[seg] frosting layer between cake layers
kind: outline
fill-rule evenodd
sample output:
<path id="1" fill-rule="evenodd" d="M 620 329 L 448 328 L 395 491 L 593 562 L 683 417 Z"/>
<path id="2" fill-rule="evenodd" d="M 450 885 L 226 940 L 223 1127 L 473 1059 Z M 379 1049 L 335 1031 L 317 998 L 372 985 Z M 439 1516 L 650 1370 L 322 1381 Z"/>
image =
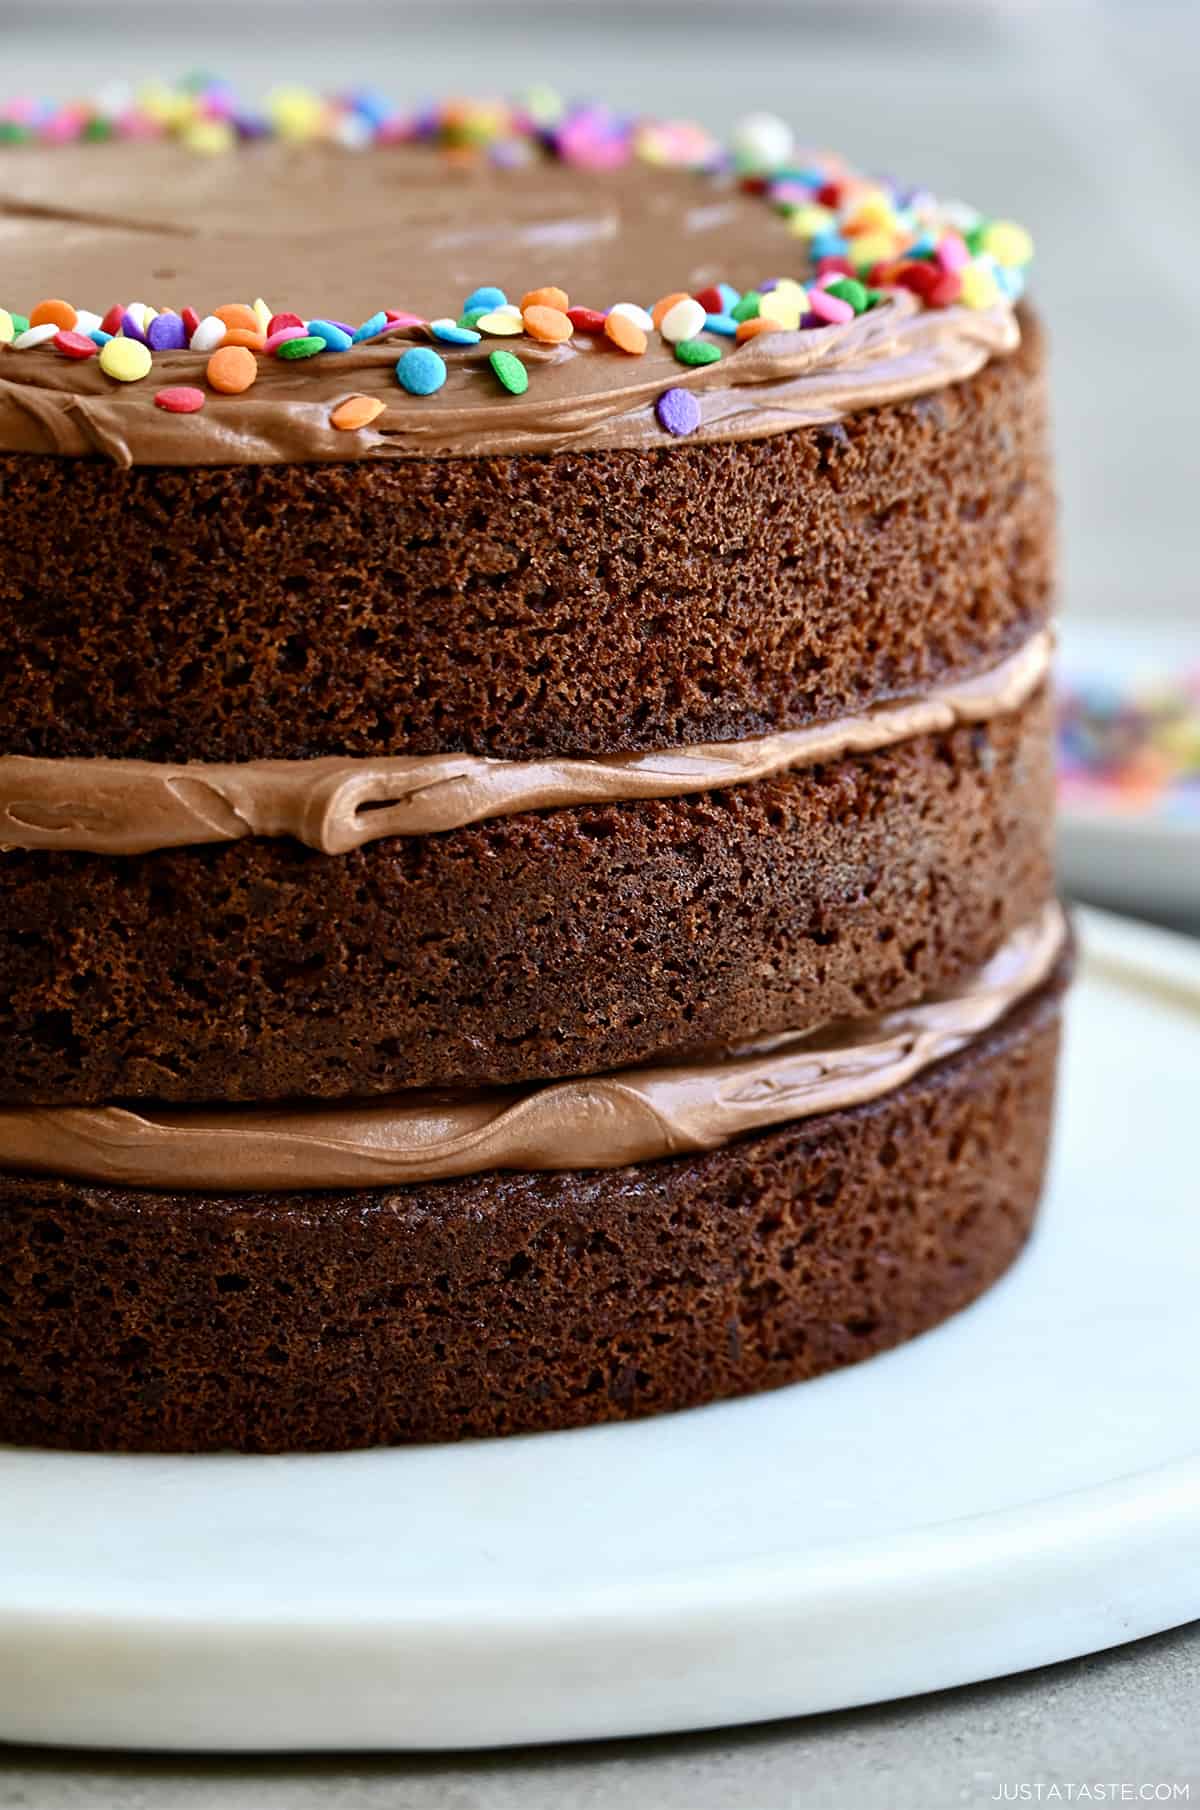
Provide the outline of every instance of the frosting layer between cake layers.
<path id="1" fill-rule="evenodd" d="M 962 1049 L 1047 979 L 1066 945 L 1062 909 L 1052 901 L 968 982 L 904 1011 L 838 1024 L 701 1063 L 562 1082 L 524 1092 L 410 1096 L 376 1102 L 233 1109 L 23 1108 L 0 1111 L 0 1167 L 117 1185 L 224 1191 L 364 1187 L 440 1179 L 502 1169 L 561 1170 L 608 1168 L 718 1147 L 738 1136 L 776 1123 L 855 1106 L 895 1089 L 930 1065 Z"/>
<path id="2" fill-rule="evenodd" d="M 465 755 L 177 765 L 130 760 L 0 757 L 0 848 L 62 849 L 121 856 L 260 836 L 292 837 L 326 854 L 340 854 L 385 837 L 434 834 L 526 810 L 685 795 L 756 780 L 793 768 L 842 759 L 1014 711 L 1031 696 L 1049 671 L 1053 645 L 1050 631 L 1041 631 L 998 667 L 904 702 L 880 705 L 852 717 L 762 737 L 602 759 L 558 758 L 520 762 Z"/>

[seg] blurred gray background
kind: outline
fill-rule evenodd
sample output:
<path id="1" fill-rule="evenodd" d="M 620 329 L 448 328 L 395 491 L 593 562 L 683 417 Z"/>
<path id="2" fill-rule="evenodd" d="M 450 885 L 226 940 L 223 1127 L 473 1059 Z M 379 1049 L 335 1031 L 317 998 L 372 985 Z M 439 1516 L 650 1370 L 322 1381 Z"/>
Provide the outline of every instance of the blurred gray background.
<path id="1" fill-rule="evenodd" d="M 444 92 L 511 93 L 538 80 L 639 111 L 696 118 L 726 130 L 750 109 L 780 112 L 810 140 L 1025 222 L 1039 241 L 1033 290 L 1052 327 L 1064 526 L 1064 602 L 1069 614 L 1137 622 L 1152 614 L 1178 631 L 1181 655 L 1200 658 L 1200 612 L 1196 576 L 1200 467 L 1192 424 L 1200 406 L 1200 95 L 1200 7 L 1183 0 L 1055 0 L 1010 4 L 877 5 L 729 0 L 648 0 L 637 6 L 588 0 L 443 0 L 430 6 L 385 0 L 157 0 L 0 0 L 0 92 L 29 88 L 63 98 L 109 81 L 211 68 L 259 93 L 283 79 L 330 87 L 369 79 L 406 101 Z"/>

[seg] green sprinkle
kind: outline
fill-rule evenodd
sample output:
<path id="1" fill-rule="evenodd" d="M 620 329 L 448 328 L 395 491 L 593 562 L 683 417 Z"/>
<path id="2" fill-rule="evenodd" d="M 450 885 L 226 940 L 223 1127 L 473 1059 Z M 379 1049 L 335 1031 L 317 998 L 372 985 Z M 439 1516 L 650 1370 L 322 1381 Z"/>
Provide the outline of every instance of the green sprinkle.
<path id="1" fill-rule="evenodd" d="M 17 122 L 7 121 L 0 121 L 0 143 L 19 143 L 26 142 L 32 135 L 29 128 Z"/>
<path id="2" fill-rule="evenodd" d="M 879 305 L 887 298 L 885 290 L 869 287 L 866 291 L 866 307 L 869 309 Z"/>
<path id="3" fill-rule="evenodd" d="M 865 311 L 868 305 L 868 291 L 865 285 L 852 278 L 843 277 L 826 285 L 827 292 L 833 294 L 851 305 L 856 315 Z"/>
<path id="4" fill-rule="evenodd" d="M 721 357 L 721 350 L 716 345 L 696 339 L 687 339 L 676 342 L 674 350 L 676 358 L 686 366 L 702 366 L 717 362 Z"/>
<path id="5" fill-rule="evenodd" d="M 980 222 L 966 231 L 963 236 L 968 249 L 973 256 L 978 255 L 984 248 L 984 242 L 988 224 L 985 220 Z"/>
<path id="6" fill-rule="evenodd" d="M 744 293 L 730 311 L 732 318 L 739 323 L 758 317 L 761 298 L 760 293 L 756 291 L 749 291 Z"/>
<path id="7" fill-rule="evenodd" d="M 529 381 L 527 369 L 517 355 L 505 350 L 496 350 L 489 355 L 489 362 L 493 371 L 503 387 L 511 393 L 519 395 L 527 390 Z"/>
<path id="8" fill-rule="evenodd" d="M 466 310 L 458 319 L 456 324 L 460 329 L 475 330 L 478 321 L 491 311 L 486 308 Z"/>
<path id="9" fill-rule="evenodd" d="M 29 330 L 29 318 L 13 311 L 10 316 L 13 328 L 14 338 Z"/>
<path id="10" fill-rule="evenodd" d="M 83 140 L 87 142 L 101 142 L 109 140 L 113 135 L 114 128 L 112 122 L 105 118 L 97 116 L 89 120 L 84 128 L 82 135 Z"/>
<path id="11" fill-rule="evenodd" d="M 285 341 L 276 347 L 276 356 L 290 360 L 306 359 L 323 352 L 327 349 L 326 341 L 319 337 L 310 335 Z"/>

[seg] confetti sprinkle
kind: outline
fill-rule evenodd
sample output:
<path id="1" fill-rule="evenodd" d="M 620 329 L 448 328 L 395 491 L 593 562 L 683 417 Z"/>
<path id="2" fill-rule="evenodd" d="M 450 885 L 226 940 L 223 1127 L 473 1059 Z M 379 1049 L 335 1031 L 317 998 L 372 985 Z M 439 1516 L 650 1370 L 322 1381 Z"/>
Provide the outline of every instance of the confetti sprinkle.
<path id="1" fill-rule="evenodd" d="M 345 329 L 338 323 L 318 318 L 309 321 L 307 325 L 308 336 L 321 340 L 326 350 L 338 352 L 349 350 L 354 342 L 352 332 Z"/>
<path id="2" fill-rule="evenodd" d="M 57 329 L 72 330 L 77 326 L 77 316 L 75 308 L 68 302 L 58 299 L 48 299 L 40 302 L 30 311 L 29 322 L 31 329 L 52 323 Z"/>
<path id="3" fill-rule="evenodd" d="M 310 359 L 326 351 L 325 341 L 320 337 L 304 333 L 297 336 L 293 333 L 280 340 L 276 348 L 275 356 L 288 361 Z"/>
<path id="4" fill-rule="evenodd" d="M 214 351 L 223 343 L 227 329 L 225 322 L 213 314 L 201 319 L 189 341 L 189 350 L 202 354 Z"/>
<path id="5" fill-rule="evenodd" d="M 60 330 L 52 321 L 35 326 L 28 326 L 18 333 L 12 341 L 13 350 L 22 351 L 42 345 L 55 338 Z"/>
<path id="6" fill-rule="evenodd" d="M 508 351 L 499 349 L 489 354 L 489 363 L 499 382 L 512 394 L 523 394 L 528 388 L 529 379 L 527 370 L 519 357 Z"/>
<path id="7" fill-rule="evenodd" d="M 507 306 L 507 297 L 504 291 L 494 286 L 481 286 L 475 290 L 466 299 L 463 305 L 463 313 L 475 311 L 488 312 Z"/>
<path id="8" fill-rule="evenodd" d="M 205 392 L 193 386 L 171 386 L 158 390 L 154 397 L 154 405 L 167 412 L 184 414 L 197 412 L 204 407 L 206 400 Z"/>
<path id="9" fill-rule="evenodd" d="M 71 359 L 82 360 L 96 356 L 98 348 L 89 336 L 72 330 L 60 330 L 55 334 L 54 343 L 56 350 Z"/>
<path id="10" fill-rule="evenodd" d="M 99 365 L 107 375 L 123 383 L 139 381 L 148 375 L 152 367 L 152 355 L 148 346 L 143 342 L 129 338 L 113 337 L 99 350 Z"/>
<path id="11" fill-rule="evenodd" d="M 253 352 L 245 346 L 226 345 L 213 352 L 207 362 L 206 375 L 209 385 L 220 393 L 232 395 L 244 392 L 256 381 L 258 370 L 257 361 Z"/>
<path id="12" fill-rule="evenodd" d="M 491 336 L 519 336 L 524 330 L 522 317 L 516 309 L 510 311 L 506 308 L 493 311 L 477 318 L 476 325 L 481 333 Z"/>
<path id="13" fill-rule="evenodd" d="M 608 312 L 609 319 L 614 316 L 627 319 L 641 329 L 643 333 L 648 333 L 654 326 L 653 317 L 648 311 L 636 304 L 629 302 L 618 302 Z"/>
<path id="14" fill-rule="evenodd" d="M 523 315 L 532 308 L 542 307 L 565 314 L 569 305 L 569 298 L 566 292 L 556 287 L 543 287 L 528 292 L 521 297 L 520 310 Z"/>
<path id="15" fill-rule="evenodd" d="M 643 328 L 626 314 L 614 310 L 606 317 L 604 330 L 607 337 L 622 351 L 632 355 L 640 355 L 646 351 L 648 343 L 647 334 Z"/>
<path id="16" fill-rule="evenodd" d="M 662 336 L 670 343 L 692 339 L 703 330 L 706 317 L 706 312 L 700 303 L 691 297 L 686 297 L 673 304 L 666 312 L 658 324 Z"/>
<path id="17" fill-rule="evenodd" d="M 446 343 L 460 345 L 471 345 L 480 343 L 482 335 L 473 328 L 464 326 L 447 317 L 429 322 L 429 329 L 435 338 Z"/>
<path id="18" fill-rule="evenodd" d="M 684 365 L 696 367 L 718 362 L 722 355 L 720 348 L 710 343 L 696 339 L 687 339 L 676 342 L 674 349 L 675 356 Z"/>
<path id="19" fill-rule="evenodd" d="M 13 318 L 7 310 L 0 309 L 0 345 L 10 344 L 15 336 Z"/>
<path id="20" fill-rule="evenodd" d="M 382 400 L 359 394 L 348 397 L 335 407 L 330 416 L 330 426 L 342 431 L 354 431 L 369 425 L 384 411 L 385 405 Z"/>
<path id="21" fill-rule="evenodd" d="M 403 353 L 396 366 L 396 376 L 402 387 L 412 395 L 426 396 L 433 394 L 445 383 L 447 371 L 446 365 L 440 356 L 429 347 L 411 347 Z"/>
<path id="22" fill-rule="evenodd" d="M 147 329 L 146 334 L 147 343 L 154 351 L 183 350 L 188 347 L 188 335 L 183 319 L 172 311 L 164 311 L 156 316 Z"/>
<path id="23" fill-rule="evenodd" d="M 667 432 L 675 436 L 685 436 L 692 433 L 700 425 L 701 415 L 699 403 L 691 391 L 680 388 L 672 388 L 662 392 L 655 405 L 655 412 L 660 426 Z"/>
<path id="24" fill-rule="evenodd" d="M 574 328 L 566 311 L 550 303 L 527 305 L 523 310 L 522 323 L 525 331 L 533 338 L 541 342 L 551 344 L 563 343 L 572 337 Z"/>
<path id="25" fill-rule="evenodd" d="M 603 334 L 605 327 L 605 315 L 602 311 L 583 307 L 572 307 L 567 312 L 567 316 L 576 332 L 591 335 Z"/>

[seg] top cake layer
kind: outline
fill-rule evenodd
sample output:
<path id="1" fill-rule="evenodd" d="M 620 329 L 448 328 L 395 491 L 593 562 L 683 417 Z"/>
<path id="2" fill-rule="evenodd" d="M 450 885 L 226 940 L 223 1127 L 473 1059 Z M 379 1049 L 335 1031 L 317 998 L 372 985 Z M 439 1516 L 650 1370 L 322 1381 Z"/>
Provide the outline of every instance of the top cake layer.
<path id="1" fill-rule="evenodd" d="M 645 125 L 623 131 L 570 113 L 544 131 L 519 112 L 497 114 L 492 144 L 465 153 L 445 110 L 430 120 L 395 123 L 385 148 L 355 154 L 342 143 L 244 142 L 226 156 L 202 156 L 186 141 L 15 145 L 0 149 L 0 304 L 34 317 L 32 344 L 16 319 L 11 345 L 0 348 L 0 451 L 106 456 L 121 465 L 221 465 L 658 446 L 678 432 L 716 441 L 768 436 L 927 392 L 966 377 L 1018 339 L 1013 310 L 1029 245 L 1021 232 L 920 192 L 865 180 L 835 158 L 801 152 L 762 132 L 738 162 L 698 135 Z M 326 346 L 312 358 L 257 347 L 253 387 L 223 395 L 208 382 L 209 349 L 190 349 L 191 317 L 240 303 L 260 335 L 286 313 Z M 123 338 L 149 332 L 146 303 L 159 310 L 150 369 L 136 382 L 116 379 L 85 346 L 116 304 Z M 439 338 L 438 321 L 456 324 L 480 286 L 520 307 L 529 293 L 552 286 L 548 318 L 475 322 L 468 344 Z M 603 317 L 624 302 L 638 313 L 671 296 L 706 297 L 705 320 L 683 318 L 685 350 L 645 320 L 616 345 Z M 63 296 L 81 314 L 82 346 L 37 339 L 38 303 Z M 435 393 L 413 394 L 396 378 L 399 356 L 418 346 L 446 368 Z M 178 414 L 153 406 L 158 388 L 182 384 L 205 393 L 201 412 Z M 383 406 L 369 422 L 345 432 L 330 417 L 352 395 Z M 521 360 L 528 388 L 512 394 L 490 360 L 500 350 Z M 595 317 L 564 319 L 560 298 Z M 664 390 L 684 399 L 663 409 Z"/>

